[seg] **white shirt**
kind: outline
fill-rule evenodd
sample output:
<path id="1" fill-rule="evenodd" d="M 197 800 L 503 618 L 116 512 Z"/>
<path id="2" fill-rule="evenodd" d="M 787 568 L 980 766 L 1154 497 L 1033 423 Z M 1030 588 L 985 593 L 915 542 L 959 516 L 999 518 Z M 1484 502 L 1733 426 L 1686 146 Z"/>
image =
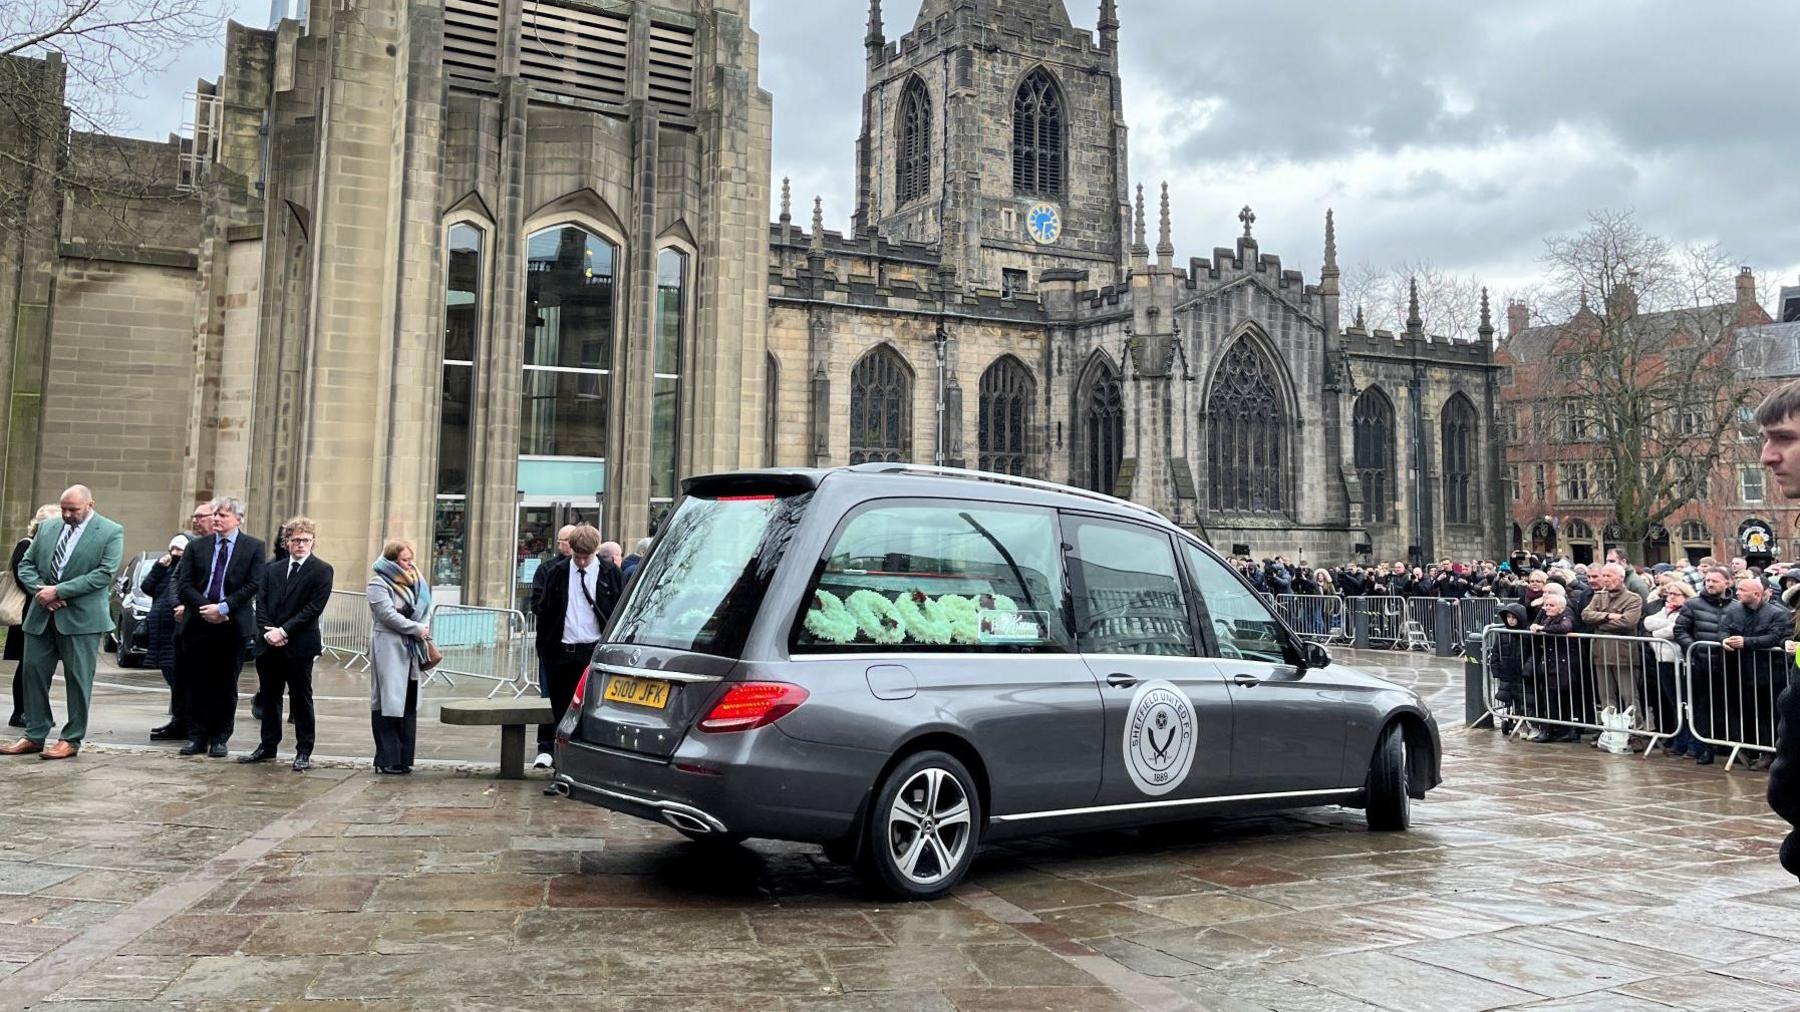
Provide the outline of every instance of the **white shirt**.
<path id="1" fill-rule="evenodd" d="M 66 568 L 69 559 L 73 556 L 76 547 L 94 514 L 90 511 L 87 517 L 78 524 L 74 526 L 69 536 L 63 560 L 63 568 Z M 63 574 L 59 571 L 51 575 L 54 580 L 60 580 Z M 52 552 L 52 562 L 55 558 L 55 548 Z M 59 544 L 61 539 L 61 531 L 58 535 Z"/>
<path id="2" fill-rule="evenodd" d="M 584 573 L 572 557 L 570 561 L 568 591 L 562 642 L 566 645 L 596 643 L 600 638 L 600 628 L 591 599 L 596 599 L 598 558 L 590 559 Z M 586 594 L 582 589 L 585 582 Z"/>

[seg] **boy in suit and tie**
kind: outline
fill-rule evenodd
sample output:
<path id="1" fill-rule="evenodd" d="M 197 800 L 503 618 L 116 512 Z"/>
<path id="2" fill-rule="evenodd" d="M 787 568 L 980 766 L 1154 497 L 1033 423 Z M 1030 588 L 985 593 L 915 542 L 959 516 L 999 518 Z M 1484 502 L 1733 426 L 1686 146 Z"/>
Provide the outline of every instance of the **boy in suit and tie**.
<path id="1" fill-rule="evenodd" d="M 114 628 L 107 597 L 123 557 L 123 528 L 95 512 L 92 493 L 86 486 L 76 485 L 64 492 L 60 501 L 62 524 L 43 523 L 19 565 L 19 576 L 33 600 L 24 620 L 23 692 L 26 736 L 0 750 L 3 755 L 39 754 L 47 760 L 75 757 L 85 736 L 96 659 L 102 636 Z M 59 741 L 45 748 L 52 723 L 49 694 L 52 678 L 59 661 L 63 668 L 68 698 L 68 718 Z"/>
<path id="2" fill-rule="evenodd" d="M 316 539 L 316 523 L 307 517 L 296 517 L 283 525 L 287 555 L 268 565 L 257 600 L 256 621 L 259 632 L 256 661 L 262 705 L 260 746 L 239 759 L 240 763 L 259 763 L 276 758 L 282 735 L 284 690 L 291 696 L 297 744 L 293 770 L 304 771 L 311 767 L 310 757 L 316 739 L 311 676 L 314 663 L 323 650 L 319 622 L 331 596 L 334 576 L 332 566 L 312 554 Z"/>
<path id="3" fill-rule="evenodd" d="M 195 737 L 180 753 L 225 758 L 234 723 L 239 679 L 246 644 L 255 634 L 255 601 L 263 577 L 265 550 L 263 543 L 239 530 L 246 510 L 241 500 L 224 496 L 213 501 L 215 512 L 211 534 L 191 543 L 178 571 L 178 595 L 184 609 L 180 624 L 184 650 L 182 676 L 190 682 L 189 717 Z"/>

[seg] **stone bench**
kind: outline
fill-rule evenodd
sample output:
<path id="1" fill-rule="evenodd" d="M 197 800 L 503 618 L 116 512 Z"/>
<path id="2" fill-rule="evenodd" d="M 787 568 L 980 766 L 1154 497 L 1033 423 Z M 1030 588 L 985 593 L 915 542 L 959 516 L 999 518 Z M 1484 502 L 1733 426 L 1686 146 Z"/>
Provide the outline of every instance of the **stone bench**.
<path id="1" fill-rule="evenodd" d="M 445 701 L 441 708 L 440 719 L 443 724 L 458 726 L 497 726 L 502 729 L 500 779 L 524 779 L 525 736 L 527 727 L 553 721 L 553 707 L 548 699 L 493 700 L 485 699 Z"/>

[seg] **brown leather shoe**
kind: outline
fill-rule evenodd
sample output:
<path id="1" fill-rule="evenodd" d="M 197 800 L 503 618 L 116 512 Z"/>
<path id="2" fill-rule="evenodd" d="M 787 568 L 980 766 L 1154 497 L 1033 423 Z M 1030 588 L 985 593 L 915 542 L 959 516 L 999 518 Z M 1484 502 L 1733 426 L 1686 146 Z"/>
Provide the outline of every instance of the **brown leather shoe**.
<path id="1" fill-rule="evenodd" d="M 60 740 L 41 751 L 40 760 L 52 760 L 72 758 L 78 754 L 78 748 L 69 744 L 65 741 Z"/>
<path id="2" fill-rule="evenodd" d="M 27 738 L 21 738 L 9 745 L 0 746 L 0 755 L 17 756 L 38 753 L 44 749 L 42 745 Z"/>

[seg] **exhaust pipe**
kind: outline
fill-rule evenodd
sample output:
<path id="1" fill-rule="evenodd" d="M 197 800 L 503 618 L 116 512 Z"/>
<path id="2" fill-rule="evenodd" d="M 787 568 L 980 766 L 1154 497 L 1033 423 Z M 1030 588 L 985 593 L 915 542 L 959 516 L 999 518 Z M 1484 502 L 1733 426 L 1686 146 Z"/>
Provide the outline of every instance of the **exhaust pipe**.
<path id="1" fill-rule="evenodd" d="M 712 827 L 700 820 L 684 813 L 676 811 L 664 810 L 663 815 L 665 822 L 678 829 L 692 833 L 704 835 L 710 835 L 713 831 Z"/>
<path id="2" fill-rule="evenodd" d="M 566 783 L 559 780 L 552 783 L 552 789 L 558 796 L 566 798 L 571 796 L 570 786 Z"/>

